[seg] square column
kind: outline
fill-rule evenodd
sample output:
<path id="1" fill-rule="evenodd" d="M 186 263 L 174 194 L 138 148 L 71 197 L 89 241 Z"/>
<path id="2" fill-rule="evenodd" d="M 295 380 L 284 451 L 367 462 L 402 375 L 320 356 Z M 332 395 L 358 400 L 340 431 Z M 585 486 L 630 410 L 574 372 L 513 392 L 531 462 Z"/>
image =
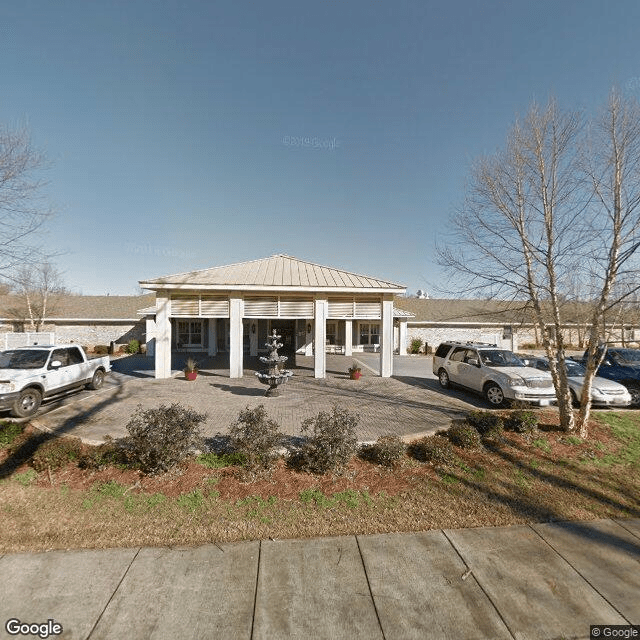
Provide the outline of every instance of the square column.
<path id="1" fill-rule="evenodd" d="M 406 319 L 401 318 L 399 322 L 399 355 L 407 355 L 407 329 L 408 323 Z"/>
<path id="2" fill-rule="evenodd" d="M 145 316 L 145 333 L 146 355 L 148 357 L 155 357 L 156 325 L 156 321 L 155 316 Z"/>
<path id="3" fill-rule="evenodd" d="M 316 298 L 314 302 L 314 378 L 326 378 L 326 319 L 328 307 L 328 302 L 326 298 Z"/>
<path id="4" fill-rule="evenodd" d="M 155 378 L 160 379 L 171 378 L 171 334 L 170 311 L 170 297 L 166 294 L 158 294 L 156 297 L 156 320 L 155 343 Z"/>
<path id="5" fill-rule="evenodd" d="M 258 355 L 258 319 L 253 319 L 249 325 L 249 341 L 250 356 L 255 357 Z"/>
<path id="6" fill-rule="evenodd" d="M 208 318 L 208 355 L 213 356 L 217 355 L 217 318 Z"/>
<path id="7" fill-rule="evenodd" d="M 313 319 L 305 319 L 305 335 L 304 356 L 313 356 Z M 311 332 L 306 330 L 311 327 Z"/>
<path id="8" fill-rule="evenodd" d="M 353 335 L 352 331 L 353 321 L 348 318 L 345 322 L 345 356 L 350 357 L 352 356 L 353 352 L 352 337 Z"/>
<path id="9" fill-rule="evenodd" d="M 243 375 L 243 328 L 242 324 L 243 306 L 243 300 L 239 297 L 230 297 L 230 316 L 229 320 L 230 324 L 230 378 L 241 378 Z"/>
<path id="10" fill-rule="evenodd" d="M 384 295 L 381 306 L 382 316 L 380 361 L 380 373 L 381 377 L 390 377 L 393 372 L 393 295 Z"/>

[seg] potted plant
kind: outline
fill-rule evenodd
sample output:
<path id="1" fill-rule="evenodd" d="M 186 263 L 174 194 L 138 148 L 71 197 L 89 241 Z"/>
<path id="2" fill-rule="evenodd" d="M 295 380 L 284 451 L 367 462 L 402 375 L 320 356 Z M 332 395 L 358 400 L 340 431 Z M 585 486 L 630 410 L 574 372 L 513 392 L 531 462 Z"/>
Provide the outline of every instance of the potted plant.
<path id="1" fill-rule="evenodd" d="M 355 361 L 350 368 L 348 370 L 349 375 L 351 380 L 359 380 L 362 374 L 361 369 Z"/>
<path id="2" fill-rule="evenodd" d="M 195 380 L 197 377 L 198 368 L 198 364 L 194 358 L 188 357 L 186 361 L 184 370 L 185 376 L 187 380 Z"/>

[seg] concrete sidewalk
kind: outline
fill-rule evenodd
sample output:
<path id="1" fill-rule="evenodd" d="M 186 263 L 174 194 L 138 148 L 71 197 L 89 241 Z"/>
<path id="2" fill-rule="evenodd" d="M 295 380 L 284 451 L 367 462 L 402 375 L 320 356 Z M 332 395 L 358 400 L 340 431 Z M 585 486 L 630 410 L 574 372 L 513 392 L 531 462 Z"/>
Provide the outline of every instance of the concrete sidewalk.
<path id="1" fill-rule="evenodd" d="M 11 554 L 0 557 L 0 600 L 1 638 L 10 637 L 3 625 L 11 618 L 27 623 L 45 623 L 49 618 L 63 626 L 61 638 L 182 640 L 209 638 L 259 639 L 451 639 L 530 639 L 589 638 L 590 624 L 640 624 L 640 519 L 582 522 L 316 539 L 256 541 L 189 548 L 142 548 Z"/>

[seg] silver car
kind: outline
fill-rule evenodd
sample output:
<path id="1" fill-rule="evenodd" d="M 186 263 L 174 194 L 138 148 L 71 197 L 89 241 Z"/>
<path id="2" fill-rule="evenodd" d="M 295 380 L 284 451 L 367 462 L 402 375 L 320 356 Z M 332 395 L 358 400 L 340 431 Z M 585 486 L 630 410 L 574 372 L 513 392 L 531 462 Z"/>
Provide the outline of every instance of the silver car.
<path id="1" fill-rule="evenodd" d="M 598 405 L 620 407 L 624 407 L 630 405 L 632 400 L 630 393 L 622 384 L 600 377 L 593 377 L 591 392 L 591 400 L 593 405 Z M 585 368 L 580 364 L 571 360 L 566 360 L 568 379 L 568 383 L 574 404 L 578 404 L 581 397 L 584 383 Z M 537 357 L 530 366 L 534 366 L 543 371 L 549 371 L 549 364 L 547 358 Z"/>

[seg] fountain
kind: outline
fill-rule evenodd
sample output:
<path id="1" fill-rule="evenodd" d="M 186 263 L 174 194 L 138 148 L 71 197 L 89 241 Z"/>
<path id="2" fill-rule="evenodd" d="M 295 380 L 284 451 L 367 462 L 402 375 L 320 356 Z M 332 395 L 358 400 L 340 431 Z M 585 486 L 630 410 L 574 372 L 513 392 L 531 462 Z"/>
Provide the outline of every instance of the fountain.
<path id="1" fill-rule="evenodd" d="M 267 365 L 269 369 L 258 371 L 255 374 L 262 384 L 270 385 L 264 396 L 275 397 L 279 396 L 278 386 L 286 382 L 293 374 L 291 370 L 280 369 L 280 365 L 284 365 L 288 358 L 287 356 L 279 356 L 277 350 L 284 345 L 278 341 L 281 337 L 274 328 L 272 335 L 269 337 L 269 341 L 265 345 L 269 351 L 268 357 L 260 357 L 260 361 Z"/>

